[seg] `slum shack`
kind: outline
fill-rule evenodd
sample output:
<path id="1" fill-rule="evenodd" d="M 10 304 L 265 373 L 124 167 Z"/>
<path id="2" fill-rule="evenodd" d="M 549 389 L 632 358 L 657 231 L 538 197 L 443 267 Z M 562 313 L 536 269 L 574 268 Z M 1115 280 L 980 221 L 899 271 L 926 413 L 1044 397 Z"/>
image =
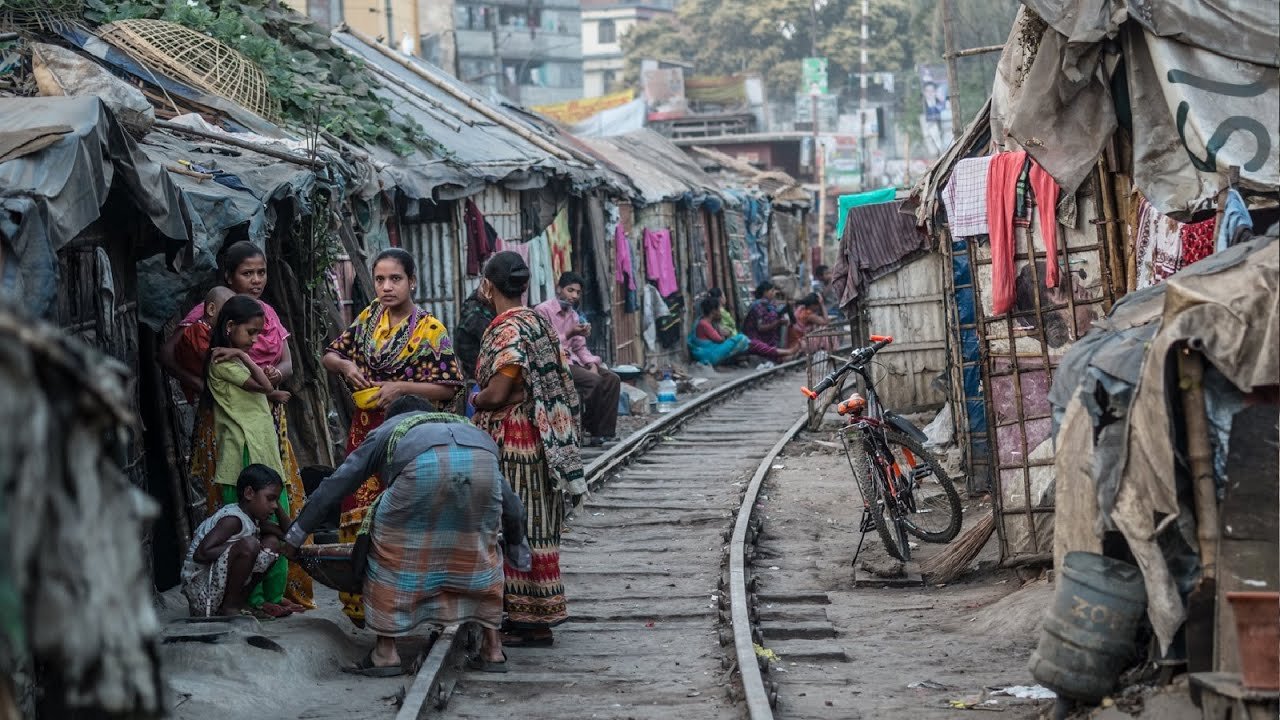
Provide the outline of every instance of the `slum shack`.
<path id="1" fill-rule="evenodd" d="M 1275 692 L 1249 682 L 1230 593 L 1245 586 L 1276 598 L 1276 397 L 1276 226 L 1280 160 L 1266 151 L 1280 136 L 1276 7 L 1231 2 L 1229 13 L 1206 15 L 1200 6 L 1160 6 L 1147 13 L 1092 14 L 1083 2 L 1024 2 L 1004 48 L 990 102 L 912 193 L 918 224 L 934 236 L 945 263 L 951 401 L 973 486 L 991 488 L 1001 560 L 1006 564 L 1054 564 L 1062 592 L 1082 577 L 1082 567 L 1107 568 L 1134 581 L 1125 589 L 1130 617 L 1110 631 L 1071 623 L 1070 604 L 1049 614 L 1062 622 L 1044 633 L 1032 672 L 1066 701 L 1096 703 L 1120 681 L 1166 680 L 1185 671 L 1208 717 L 1230 705 L 1274 716 Z M 1064 661 L 1065 636 L 1081 642 L 1108 635 L 1113 657 L 1086 654 Z M 1241 92 L 1203 78 L 1242 78 Z M 1246 131 L 1231 118 L 1250 118 Z"/>

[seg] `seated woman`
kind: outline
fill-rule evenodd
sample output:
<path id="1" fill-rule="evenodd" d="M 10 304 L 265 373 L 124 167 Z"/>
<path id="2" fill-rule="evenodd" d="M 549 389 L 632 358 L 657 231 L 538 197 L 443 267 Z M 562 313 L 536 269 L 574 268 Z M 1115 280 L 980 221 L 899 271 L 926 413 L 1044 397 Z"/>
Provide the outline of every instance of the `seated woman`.
<path id="1" fill-rule="evenodd" d="M 225 505 L 202 523 L 194 534 L 181 572 L 182 590 L 187 599 L 192 617 L 203 617 L 248 614 L 249 591 L 277 561 L 283 530 L 268 520 L 280 509 L 283 480 L 278 472 L 262 464 L 251 464 L 241 471 L 236 483 L 237 502 Z"/>
<path id="2" fill-rule="evenodd" d="M 725 336 L 717 325 L 721 320 L 721 300 L 713 295 L 702 298 L 700 305 L 701 317 L 694 330 L 687 339 L 691 355 L 696 362 L 714 366 L 719 365 L 746 352 L 751 342 L 741 333 Z"/>
<path id="3" fill-rule="evenodd" d="M 718 332 L 723 336 L 728 337 L 739 333 L 735 320 L 732 314 L 726 306 L 726 297 L 722 288 L 715 287 L 707 291 L 707 296 L 714 299 L 718 302 L 719 312 L 719 321 L 714 323 Z"/>
<path id="4" fill-rule="evenodd" d="M 778 288 L 770 281 L 763 281 L 755 291 L 756 300 L 751 305 L 743 322 L 743 331 L 750 341 L 749 352 L 773 362 L 781 362 L 791 359 L 798 351 L 798 347 L 779 347 L 790 319 L 783 308 L 774 303 L 779 293 Z"/>
<path id="5" fill-rule="evenodd" d="M 795 310 L 795 323 L 794 327 L 800 344 L 804 351 L 810 353 L 821 351 L 834 351 L 838 345 L 835 337 L 830 336 L 822 337 L 810 337 L 810 333 L 827 328 L 831 322 L 826 313 L 820 296 L 816 292 L 812 292 L 800 300 Z"/>

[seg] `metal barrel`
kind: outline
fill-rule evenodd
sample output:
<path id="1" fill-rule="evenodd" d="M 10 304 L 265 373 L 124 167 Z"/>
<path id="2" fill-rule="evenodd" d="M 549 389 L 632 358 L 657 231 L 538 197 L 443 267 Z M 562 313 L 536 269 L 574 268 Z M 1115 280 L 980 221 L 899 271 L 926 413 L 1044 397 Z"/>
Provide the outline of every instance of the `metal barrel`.
<path id="1" fill-rule="evenodd" d="M 1146 594 L 1141 571 L 1134 565 L 1093 553 L 1071 552 L 1066 554 L 1053 604 L 1045 618 L 1039 644 L 1031 659 L 1030 670 L 1036 680 L 1063 697 L 1082 702 L 1097 703 L 1114 689 L 1119 676 L 1133 656 L 1135 634 L 1146 607 Z"/>

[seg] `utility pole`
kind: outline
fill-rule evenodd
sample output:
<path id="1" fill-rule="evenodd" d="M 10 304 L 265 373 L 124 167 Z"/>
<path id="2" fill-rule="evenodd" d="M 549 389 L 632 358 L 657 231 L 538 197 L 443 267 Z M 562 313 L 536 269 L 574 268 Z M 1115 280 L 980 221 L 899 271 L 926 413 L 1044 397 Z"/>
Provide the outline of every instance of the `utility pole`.
<path id="1" fill-rule="evenodd" d="M 867 22 L 869 11 L 869 0 L 861 0 L 860 55 L 860 63 L 859 78 L 860 92 L 858 109 L 859 113 L 859 135 L 860 183 L 864 191 L 868 188 L 867 175 L 866 122 L 867 66 L 868 53 L 867 49 L 869 37 Z"/>
<path id="2" fill-rule="evenodd" d="M 819 106 L 820 94 L 816 86 L 811 88 L 810 94 L 812 119 L 812 147 L 815 176 L 817 181 L 818 191 L 817 246 L 820 252 L 824 252 L 826 212 L 825 158 L 820 141 L 820 135 Z"/>
<path id="3" fill-rule="evenodd" d="M 964 125 L 959 100 L 959 90 L 957 66 L 957 56 L 955 51 L 953 13 L 952 0 L 941 0 L 943 30 L 944 40 L 944 53 L 947 63 L 948 89 L 948 100 L 952 114 L 953 138 L 958 138 Z"/>

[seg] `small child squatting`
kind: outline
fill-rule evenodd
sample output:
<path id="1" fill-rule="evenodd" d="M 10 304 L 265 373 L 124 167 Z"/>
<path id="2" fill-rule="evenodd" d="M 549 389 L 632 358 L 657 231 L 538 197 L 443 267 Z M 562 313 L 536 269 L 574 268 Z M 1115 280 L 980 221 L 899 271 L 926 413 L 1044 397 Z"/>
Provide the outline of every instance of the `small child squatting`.
<path id="1" fill-rule="evenodd" d="M 284 482 L 277 472 L 261 464 L 252 464 L 239 474 L 236 487 L 238 502 L 224 506 L 201 524 L 194 535 L 182 571 L 182 589 L 194 618 L 245 614 L 249 591 L 278 558 L 284 533 L 281 528 L 268 520 L 278 509 Z"/>

